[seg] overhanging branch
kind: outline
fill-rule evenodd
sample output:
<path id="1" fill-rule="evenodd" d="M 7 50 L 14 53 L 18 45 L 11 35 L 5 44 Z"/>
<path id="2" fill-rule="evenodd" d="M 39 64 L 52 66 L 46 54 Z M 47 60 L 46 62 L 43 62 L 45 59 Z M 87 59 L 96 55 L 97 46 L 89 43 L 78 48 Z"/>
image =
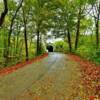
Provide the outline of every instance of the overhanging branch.
<path id="1" fill-rule="evenodd" d="M 0 19 L 0 25 L 1 27 L 3 23 L 6 15 L 8 11 L 8 5 L 7 0 L 3 0 L 4 4 L 4 10 L 1 14 Z"/>

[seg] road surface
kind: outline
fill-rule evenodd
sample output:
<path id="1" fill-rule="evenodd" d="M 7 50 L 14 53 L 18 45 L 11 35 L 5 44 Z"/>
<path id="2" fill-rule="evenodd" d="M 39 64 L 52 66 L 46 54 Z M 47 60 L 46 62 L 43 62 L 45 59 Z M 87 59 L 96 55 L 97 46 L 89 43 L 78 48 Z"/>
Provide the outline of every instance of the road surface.
<path id="1" fill-rule="evenodd" d="M 58 53 L 50 53 L 48 57 L 45 58 L 40 61 L 26 66 L 20 69 L 19 69 L 12 73 L 5 76 L 0 76 L 0 100 L 77 100 L 82 100 L 82 98 L 80 99 L 79 92 L 79 88 L 77 83 L 81 82 L 80 81 L 79 79 L 80 77 L 80 73 L 79 65 L 75 62 L 71 61 L 67 55 Z"/>

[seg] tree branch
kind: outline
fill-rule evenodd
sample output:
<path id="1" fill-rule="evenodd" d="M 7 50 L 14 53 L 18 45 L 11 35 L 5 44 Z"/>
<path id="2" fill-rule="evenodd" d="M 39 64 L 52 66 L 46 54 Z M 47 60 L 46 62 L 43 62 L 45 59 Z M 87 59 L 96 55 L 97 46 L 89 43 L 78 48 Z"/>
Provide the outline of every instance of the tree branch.
<path id="1" fill-rule="evenodd" d="M 1 27 L 3 23 L 6 15 L 8 11 L 8 5 L 7 0 L 3 0 L 4 4 L 4 10 L 1 14 L 0 19 L 0 25 Z"/>

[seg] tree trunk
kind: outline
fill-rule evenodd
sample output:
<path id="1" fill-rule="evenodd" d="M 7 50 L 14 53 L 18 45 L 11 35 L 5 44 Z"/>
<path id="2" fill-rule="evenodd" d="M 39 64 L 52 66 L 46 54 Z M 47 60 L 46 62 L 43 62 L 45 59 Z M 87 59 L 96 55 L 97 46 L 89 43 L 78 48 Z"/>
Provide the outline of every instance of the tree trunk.
<path id="1" fill-rule="evenodd" d="M 70 32 L 68 28 L 68 39 L 69 49 L 70 53 L 72 50 L 71 39 Z"/>
<path id="2" fill-rule="evenodd" d="M 81 16 L 80 18 L 81 13 L 81 9 L 80 8 L 78 16 L 77 29 L 75 42 L 75 50 L 77 50 L 78 46 L 79 39 L 80 31 L 80 26 Z"/>
<path id="3" fill-rule="evenodd" d="M 0 21 L 0 27 L 1 27 L 4 21 L 6 15 L 8 11 L 8 5 L 7 0 L 3 0 L 4 4 L 4 10 L 1 14 Z"/>
<path id="4" fill-rule="evenodd" d="M 42 53 L 42 48 L 43 50 L 42 45 L 42 33 L 40 36 L 40 53 Z"/>
<path id="5" fill-rule="evenodd" d="M 7 35 L 5 30 L 5 26 L 4 29 L 4 50 L 3 54 L 4 60 L 4 67 L 8 65 L 6 63 L 7 51 L 6 53 L 7 45 Z"/>
<path id="6" fill-rule="evenodd" d="M 19 25 L 17 22 L 17 32 L 16 45 L 16 56 L 18 54 L 18 50 L 19 46 L 18 47 L 19 40 L 20 30 L 18 25 Z"/>
<path id="7" fill-rule="evenodd" d="M 94 23 L 96 23 L 95 28 L 96 26 L 96 47 L 98 50 L 99 46 L 99 20 L 95 20 L 97 21 Z"/>
<path id="8" fill-rule="evenodd" d="M 26 21 L 24 9 L 23 10 L 23 15 L 24 27 L 24 33 L 25 45 L 26 58 L 26 60 L 27 62 L 29 58 L 28 57 L 28 48 L 27 35 L 27 28 L 26 23 L 27 25 Z"/>
<path id="9" fill-rule="evenodd" d="M 17 9 L 16 10 L 16 11 L 11 21 L 10 28 L 8 35 L 8 46 L 7 53 L 9 57 L 9 53 L 10 41 L 12 32 L 13 28 L 12 30 L 14 22 L 14 21 L 16 17 L 18 12 L 22 6 L 23 0 L 22 0 Z M 8 57 L 7 56 L 7 58 L 8 58 Z"/>
<path id="10" fill-rule="evenodd" d="M 99 38 L 100 40 L 99 35 L 99 24 L 100 12 L 100 1 L 99 3 L 98 11 L 97 18 L 96 20 L 95 18 L 95 22 L 96 34 L 96 47 L 98 50 L 99 46 Z"/>
<path id="11" fill-rule="evenodd" d="M 39 55 L 40 51 L 40 33 L 38 28 L 37 33 L 37 55 Z"/>

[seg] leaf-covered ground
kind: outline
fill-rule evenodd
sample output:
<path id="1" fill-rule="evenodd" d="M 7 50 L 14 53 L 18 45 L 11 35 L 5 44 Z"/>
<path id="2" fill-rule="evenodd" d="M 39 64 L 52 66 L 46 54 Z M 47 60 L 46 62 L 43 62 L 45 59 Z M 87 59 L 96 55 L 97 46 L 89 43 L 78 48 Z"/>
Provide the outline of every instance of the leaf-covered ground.
<path id="1" fill-rule="evenodd" d="M 33 63 L 25 66 L 25 67 L 19 69 L 5 76 L 0 76 L 0 100 L 99 100 L 99 99 L 94 99 L 94 95 L 95 96 L 98 98 L 99 94 L 99 72 L 100 70 L 97 70 L 97 68 L 91 67 L 93 66 L 89 64 L 90 68 L 87 67 L 88 63 L 85 63 L 79 58 L 73 55 L 68 55 L 56 53 L 50 53 L 49 56 L 38 62 Z M 97 71 L 95 73 L 92 68 L 93 68 Z M 90 75 L 92 75 L 91 73 L 93 73 L 93 76 Z M 90 70 L 90 73 L 87 73 L 89 72 Z"/>
<path id="2" fill-rule="evenodd" d="M 88 61 L 84 60 L 79 57 L 75 55 L 69 55 L 71 59 L 72 60 L 73 60 L 79 63 L 81 68 L 81 76 L 82 74 L 81 81 L 82 85 L 85 87 L 85 91 L 87 95 L 88 97 L 89 95 L 90 100 L 100 100 L 100 66 L 96 66 L 96 65 Z"/>

